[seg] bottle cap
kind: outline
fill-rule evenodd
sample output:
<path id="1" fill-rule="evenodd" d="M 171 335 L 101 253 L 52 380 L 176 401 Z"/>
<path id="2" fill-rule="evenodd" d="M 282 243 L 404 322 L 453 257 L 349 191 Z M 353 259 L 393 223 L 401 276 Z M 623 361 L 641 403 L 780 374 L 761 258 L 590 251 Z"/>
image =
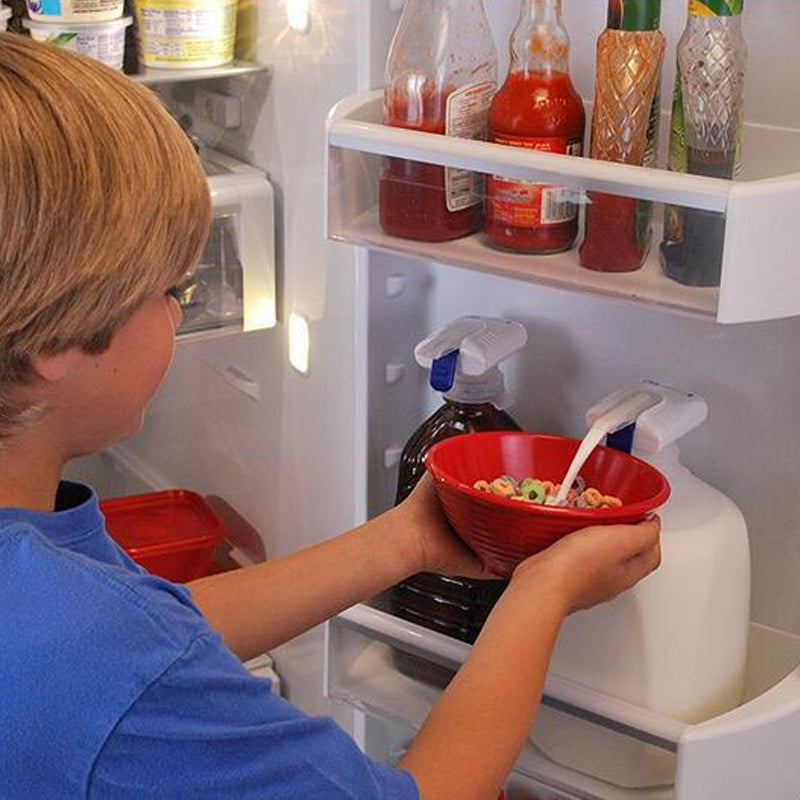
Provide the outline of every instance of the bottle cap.
<path id="1" fill-rule="evenodd" d="M 645 31 L 658 30 L 660 25 L 661 5 L 661 0 L 609 0 L 608 8 L 607 27 L 614 30 L 631 31 Z"/>
<path id="2" fill-rule="evenodd" d="M 689 15 L 695 17 L 717 17 L 740 16 L 743 12 L 744 0 L 689 0 Z"/>

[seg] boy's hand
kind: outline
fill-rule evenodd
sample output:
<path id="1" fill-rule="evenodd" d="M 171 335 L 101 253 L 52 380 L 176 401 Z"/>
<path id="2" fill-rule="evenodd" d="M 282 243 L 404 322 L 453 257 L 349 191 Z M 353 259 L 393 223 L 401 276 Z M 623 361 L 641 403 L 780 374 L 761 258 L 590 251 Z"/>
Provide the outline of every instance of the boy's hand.
<path id="1" fill-rule="evenodd" d="M 661 560 L 660 537 L 660 520 L 656 518 L 634 525 L 595 526 L 574 532 L 519 565 L 512 576 L 512 586 L 530 586 L 534 592 L 536 586 L 548 585 L 563 602 L 565 614 L 610 600 L 630 588 L 657 568 Z"/>
<path id="2" fill-rule="evenodd" d="M 432 478 L 426 473 L 411 493 L 393 512 L 403 516 L 404 528 L 414 539 L 414 548 L 419 566 L 417 571 L 430 572 L 474 578 L 497 578 L 483 567 L 479 559 L 462 541 L 450 526 L 436 496 Z"/>

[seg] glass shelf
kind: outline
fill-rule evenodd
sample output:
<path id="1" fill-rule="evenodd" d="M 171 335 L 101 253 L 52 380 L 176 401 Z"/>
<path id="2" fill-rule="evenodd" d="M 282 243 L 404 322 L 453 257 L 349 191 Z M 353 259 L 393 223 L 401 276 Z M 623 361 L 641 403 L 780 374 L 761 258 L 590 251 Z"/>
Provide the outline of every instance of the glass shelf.
<path id="1" fill-rule="evenodd" d="M 145 68 L 141 73 L 128 75 L 130 78 L 145 85 L 160 85 L 185 82 L 222 79 L 268 71 L 268 67 L 251 62 L 235 60 L 230 63 L 216 67 L 206 68 L 178 69 L 163 69 Z"/>

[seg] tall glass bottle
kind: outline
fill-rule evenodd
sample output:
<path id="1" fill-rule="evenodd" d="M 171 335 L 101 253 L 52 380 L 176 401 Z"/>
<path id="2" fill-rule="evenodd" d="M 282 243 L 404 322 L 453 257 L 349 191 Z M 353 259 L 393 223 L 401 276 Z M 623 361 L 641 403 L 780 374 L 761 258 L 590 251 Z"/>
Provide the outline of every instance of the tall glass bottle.
<path id="1" fill-rule="evenodd" d="M 670 170 L 731 180 L 740 167 L 744 85 L 747 50 L 742 30 L 743 0 L 689 0 L 687 25 L 677 48 L 677 69 L 670 144 Z M 726 219 L 721 214 L 702 210 L 668 206 L 665 213 L 665 234 L 661 249 L 662 260 L 666 273 L 675 280 L 688 285 L 718 286 L 720 282 Z"/>
<path id="2" fill-rule="evenodd" d="M 510 39 L 510 67 L 505 82 L 492 100 L 489 115 L 489 139 L 493 142 L 536 150 L 582 156 L 585 125 L 585 113 L 582 101 L 570 79 L 568 62 L 569 38 L 561 18 L 561 0 L 522 0 L 519 19 Z M 569 249 L 574 243 L 578 228 L 578 212 L 570 189 L 527 181 L 517 181 L 491 176 L 487 181 L 484 228 L 489 243 L 505 249 L 531 253 L 552 253 Z"/>
<path id="3" fill-rule="evenodd" d="M 384 99 L 384 122 L 388 125 L 466 138 L 485 139 L 488 108 L 496 88 L 497 76 L 496 50 L 481 0 L 407 0 L 386 64 Z M 480 229 L 483 182 L 480 176 L 469 171 L 395 158 L 386 158 L 380 183 L 379 210 L 381 227 L 390 235 L 426 241 L 444 241 L 472 233 Z"/>
<path id="4" fill-rule="evenodd" d="M 663 34 L 659 31 L 661 0 L 609 0 L 607 29 L 599 37 L 597 48 L 597 66 L 590 157 L 602 160 L 650 167 L 655 162 L 660 111 L 660 79 L 666 44 Z M 652 206 L 650 202 L 590 191 L 586 215 L 585 237 L 580 249 L 580 261 L 583 266 L 599 271 L 626 272 L 635 270 L 642 266 L 650 246 Z"/>

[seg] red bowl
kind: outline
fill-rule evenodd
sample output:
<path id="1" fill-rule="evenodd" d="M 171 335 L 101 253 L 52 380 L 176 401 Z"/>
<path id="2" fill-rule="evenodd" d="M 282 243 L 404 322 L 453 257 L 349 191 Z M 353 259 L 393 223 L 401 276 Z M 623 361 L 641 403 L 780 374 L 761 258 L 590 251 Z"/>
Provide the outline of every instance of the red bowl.
<path id="1" fill-rule="evenodd" d="M 544 549 L 568 533 L 590 525 L 632 523 L 642 520 L 669 498 L 670 488 L 665 476 L 648 464 L 617 449 L 597 447 L 579 472 L 587 484 L 623 500 L 622 507 L 608 509 L 555 507 L 518 502 L 474 489 L 473 482 L 508 475 L 518 480 L 530 477 L 557 482 L 563 478 L 580 442 L 571 438 L 520 432 L 490 432 L 465 434 L 447 439 L 432 447 L 426 459 L 427 470 L 433 475 L 436 492 L 451 525 L 470 548 L 479 555 L 486 567 L 499 576 L 508 577 L 519 562 Z"/>

